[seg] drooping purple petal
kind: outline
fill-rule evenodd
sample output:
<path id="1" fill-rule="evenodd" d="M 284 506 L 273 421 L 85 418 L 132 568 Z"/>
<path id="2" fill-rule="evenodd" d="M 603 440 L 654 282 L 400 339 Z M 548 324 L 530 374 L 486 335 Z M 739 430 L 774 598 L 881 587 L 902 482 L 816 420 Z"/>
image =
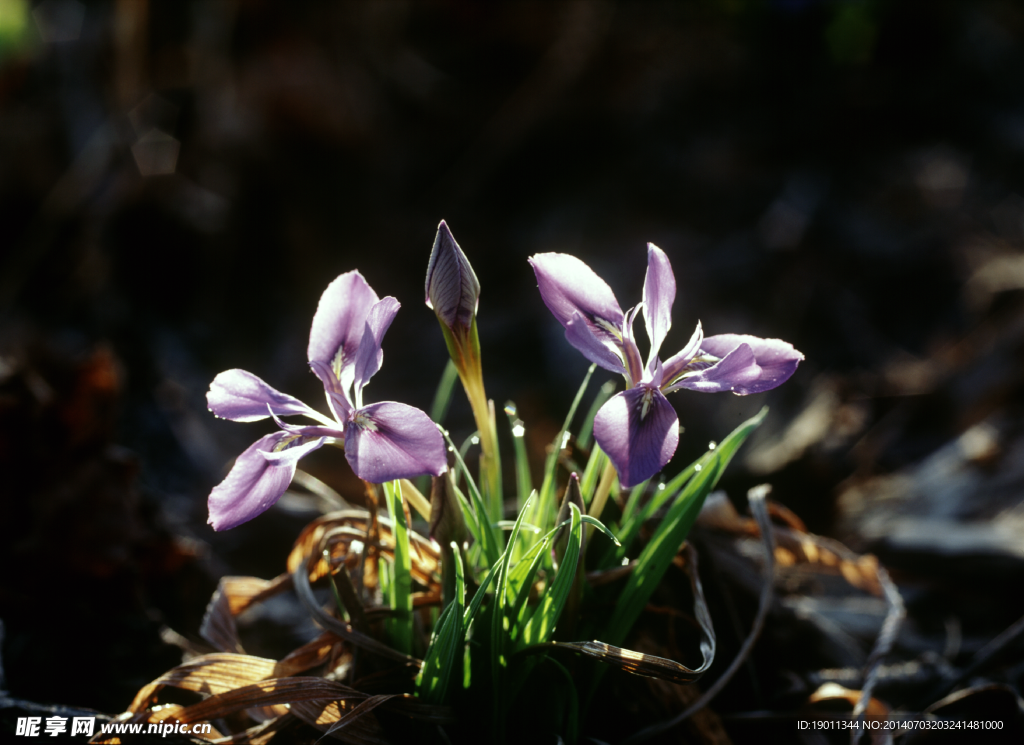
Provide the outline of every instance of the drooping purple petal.
<path id="1" fill-rule="evenodd" d="M 401 305 L 394 297 L 389 296 L 377 302 L 370 308 L 364 327 L 364 333 L 356 353 L 354 386 L 356 403 L 360 404 L 362 388 L 381 367 L 383 356 L 381 345 L 383 337 Z"/>
<path id="2" fill-rule="evenodd" d="M 676 283 L 669 259 L 663 251 L 653 244 L 648 243 L 648 267 L 643 292 L 643 311 L 647 331 L 651 344 L 648 360 L 648 366 L 656 358 L 663 342 L 671 326 L 671 312 L 676 294 Z"/>
<path id="3" fill-rule="evenodd" d="M 345 454 L 353 470 L 359 478 L 376 484 L 396 479 L 428 475 L 440 476 L 447 468 L 446 452 L 442 436 L 436 426 L 424 412 L 412 406 L 394 402 L 374 403 L 357 411 L 346 425 Z"/>
<path id="4" fill-rule="evenodd" d="M 314 373 L 323 383 L 328 403 L 337 421 L 342 422 L 346 421 L 353 407 L 346 390 L 342 388 L 341 383 L 327 364 L 319 361 L 314 360 L 309 363 Z"/>
<path id="5" fill-rule="evenodd" d="M 565 336 L 569 343 L 584 355 L 587 359 L 605 369 L 615 373 L 625 373 L 626 369 L 617 350 L 621 349 L 621 345 L 609 342 L 606 336 L 599 338 L 580 313 L 574 312 L 573 316 L 565 327 Z"/>
<path id="6" fill-rule="evenodd" d="M 345 386 L 346 379 L 350 378 L 356 350 L 363 336 L 366 317 L 372 305 L 378 301 L 377 295 L 358 271 L 354 270 L 338 276 L 322 294 L 312 323 L 307 353 L 309 362 L 322 362 L 332 369 Z"/>
<path id="7" fill-rule="evenodd" d="M 641 386 L 616 394 L 600 409 L 595 417 L 593 431 L 596 440 L 617 470 L 622 487 L 631 487 L 653 476 L 671 459 L 678 445 L 678 417 L 673 407 L 657 387 Z"/>
<path id="8" fill-rule="evenodd" d="M 480 288 L 480 284 L 471 265 L 452 235 L 443 219 L 439 225 L 428 266 L 425 285 L 426 305 L 433 309 L 441 321 L 450 328 L 458 324 L 468 329 L 477 310 Z"/>
<path id="9" fill-rule="evenodd" d="M 697 325 L 690 339 L 682 349 L 663 363 L 663 370 L 664 380 L 671 381 L 681 373 L 689 362 L 697 355 L 700 350 L 703 339 L 702 324 L 698 321 Z"/>
<path id="10" fill-rule="evenodd" d="M 208 408 L 218 417 L 234 421 L 247 422 L 260 420 L 269 416 L 271 412 L 279 416 L 300 414 L 316 416 L 316 412 L 296 398 L 278 391 L 258 377 L 244 370 L 234 369 L 222 372 L 215 377 L 207 394 Z"/>
<path id="11" fill-rule="evenodd" d="M 779 339 L 764 339 L 750 335 L 724 334 L 705 338 L 701 345 L 703 351 L 719 357 L 724 357 L 729 351 L 742 344 L 748 345 L 760 370 L 758 377 L 752 380 L 739 382 L 733 392 L 739 395 L 744 395 L 766 391 L 781 385 L 793 375 L 804 356 L 789 343 Z"/>
<path id="12" fill-rule="evenodd" d="M 624 315 L 610 287 L 582 261 L 570 255 L 557 253 L 536 254 L 528 260 L 534 269 L 543 301 L 563 327 L 567 327 L 575 313 L 579 313 L 597 338 L 617 343 Z"/>
<path id="13" fill-rule="evenodd" d="M 302 456 L 323 445 L 323 438 L 307 441 L 285 432 L 277 432 L 263 437 L 239 455 L 227 477 L 212 490 L 208 500 L 209 516 L 208 522 L 218 531 L 233 528 L 257 516 L 275 503 L 289 486 L 295 471 L 297 462 Z M 283 443 L 287 443 L 284 449 L 276 453 L 271 452 Z"/>
<path id="14" fill-rule="evenodd" d="M 748 344 L 742 343 L 733 348 L 721 359 L 707 367 L 695 370 L 664 390 L 669 392 L 682 388 L 704 392 L 724 392 L 731 391 L 743 396 L 747 391 L 747 387 L 757 381 L 762 372 L 756 361 L 753 351 Z M 708 351 L 705 347 L 704 352 Z"/>

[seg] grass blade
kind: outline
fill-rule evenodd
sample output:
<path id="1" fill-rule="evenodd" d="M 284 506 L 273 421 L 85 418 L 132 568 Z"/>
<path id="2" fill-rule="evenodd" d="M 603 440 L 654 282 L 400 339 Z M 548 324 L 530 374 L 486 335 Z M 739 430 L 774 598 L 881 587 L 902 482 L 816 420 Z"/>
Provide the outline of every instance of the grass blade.
<path id="1" fill-rule="evenodd" d="M 570 504 L 571 518 L 569 536 L 565 554 L 554 580 L 545 591 L 536 610 L 523 630 L 519 646 L 521 648 L 529 645 L 548 641 L 556 626 L 558 619 L 567 600 L 576 574 L 576 570 L 582 544 L 582 517 L 575 504 Z"/>
<path id="2" fill-rule="evenodd" d="M 554 500 L 556 485 L 556 477 L 559 454 L 575 413 L 596 367 L 593 363 L 589 368 L 578 390 L 565 419 L 563 425 L 552 446 L 552 451 L 548 454 L 545 465 L 544 477 L 538 499 L 529 518 L 529 522 L 542 528 L 550 524 L 554 517 Z"/>
<path id="3" fill-rule="evenodd" d="M 515 457 L 518 503 L 517 511 L 521 511 L 533 490 L 532 485 L 532 478 L 524 439 L 525 429 L 523 421 L 518 418 L 515 403 L 508 401 L 504 410 L 509 420 L 513 441 Z"/>
<path id="4" fill-rule="evenodd" d="M 767 412 L 766 407 L 759 414 L 742 424 L 727 437 L 723 443 L 706 456 L 706 462 L 693 476 L 679 493 L 666 515 L 637 559 L 636 565 L 616 605 L 606 631 L 599 637 L 611 644 L 619 647 L 685 539 L 707 495 L 714 487 L 737 449 L 762 422 Z"/>
<path id="5" fill-rule="evenodd" d="M 389 589 L 389 604 L 395 614 L 389 621 L 388 626 L 393 645 L 398 651 L 410 655 L 412 647 L 413 617 L 411 563 L 408 528 L 402 503 L 401 484 L 397 481 L 384 483 L 385 500 L 391 522 L 394 542 L 394 557 Z"/>
<path id="6" fill-rule="evenodd" d="M 488 565 L 491 566 L 498 562 L 501 554 L 501 531 L 493 524 L 490 516 L 485 506 L 480 492 L 468 469 L 462 456 L 455 448 L 447 432 L 442 429 L 442 433 L 455 457 L 457 466 L 466 480 L 475 513 L 474 519 L 467 520 L 467 524 L 474 523 L 477 528 L 477 533 L 473 536 L 481 543 L 483 552 Z"/>

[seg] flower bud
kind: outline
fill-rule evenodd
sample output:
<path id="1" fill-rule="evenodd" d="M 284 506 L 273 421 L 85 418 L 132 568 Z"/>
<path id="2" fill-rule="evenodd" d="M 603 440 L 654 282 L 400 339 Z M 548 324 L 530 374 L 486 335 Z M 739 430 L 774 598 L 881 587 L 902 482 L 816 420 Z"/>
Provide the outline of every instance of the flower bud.
<path id="1" fill-rule="evenodd" d="M 479 282 L 467 258 L 456 242 L 446 223 L 442 220 L 439 226 L 429 261 L 425 285 L 426 303 L 429 308 L 433 309 L 441 322 L 450 329 L 460 326 L 468 330 L 476 313 L 480 290 Z"/>

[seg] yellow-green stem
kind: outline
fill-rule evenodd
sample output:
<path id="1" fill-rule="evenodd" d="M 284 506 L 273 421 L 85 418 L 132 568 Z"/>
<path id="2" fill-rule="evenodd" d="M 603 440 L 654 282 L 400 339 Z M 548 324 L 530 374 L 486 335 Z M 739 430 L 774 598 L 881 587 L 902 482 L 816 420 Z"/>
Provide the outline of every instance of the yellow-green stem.
<path id="1" fill-rule="evenodd" d="M 481 488 L 485 495 L 485 500 L 491 513 L 489 517 L 493 522 L 502 519 L 503 513 L 500 478 L 500 458 L 497 445 L 493 403 L 487 400 L 482 379 L 468 380 L 467 376 L 461 378 L 474 415 L 479 434 L 481 450 L 480 462 Z"/>
<path id="2" fill-rule="evenodd" d="M 615 468 L 610 459 L 605 464 L 603 471 L 588 512 L 589 516 L 599 519 L 608 499 L 616 474 Z M 594 525 L 586 524 L 585 546 L 588 543 L 594 529 Z"/>

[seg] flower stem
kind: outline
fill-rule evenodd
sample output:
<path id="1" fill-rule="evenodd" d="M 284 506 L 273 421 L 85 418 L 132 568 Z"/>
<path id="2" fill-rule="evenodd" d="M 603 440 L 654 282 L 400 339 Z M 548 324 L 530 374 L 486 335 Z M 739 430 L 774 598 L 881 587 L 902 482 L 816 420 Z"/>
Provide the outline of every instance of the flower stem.
<path id="1" fill-rule="evenodd" d="M 492 522 L 503 518 L 503 504 L 500 459 L 497 442 L 496 424 L 493 403 L 487 399 L 483 381 L 479 342 L 475 318 L 468 330 L 458 326 L 454 331 L 441 324 L 450 355 L 455 365 L 472 409 L 479 434 L 481 448 L 480 467 L 480 485 Z"/>
<path id="2" fill-rule="evenodd" d="M 589 516 L 599 519 L 602 512 L 605 506 L 616 476 L 615 468 L 610 459 L 605 464 L 596 490 L 588 511 Z M 594 529 L 594 525 L 586 524 L 586 541 L 589 542 L 589 539 Z"/>

